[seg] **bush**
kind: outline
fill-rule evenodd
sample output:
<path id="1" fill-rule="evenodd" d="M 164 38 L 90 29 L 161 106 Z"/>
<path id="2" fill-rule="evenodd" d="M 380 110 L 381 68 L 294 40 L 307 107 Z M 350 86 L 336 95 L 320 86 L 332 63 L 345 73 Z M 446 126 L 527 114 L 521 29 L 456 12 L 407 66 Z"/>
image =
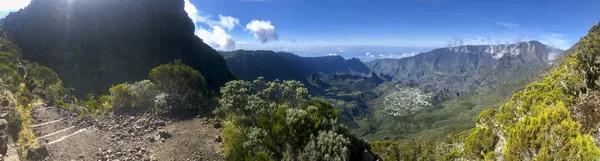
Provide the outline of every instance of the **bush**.
<path id="1" fill-rule="evenodd" d="M 160 93 L 160 94 L 156 96 L 154 100 L 154 104 L 156 109 L 161 110 L 169 111 L 173 109 L 180 109 L 184 107 L 184 101 L 180 99 L 182 98 L 176 94 L 172 93 L 173 94 L 164 93 Z"/>
<path id="2" fill-rule="evenodd" d="M 387 141 L 376 141 L 371 144 L 372 151 L 384 160 L 387 161 L 387 160 L 391 160 L 395 161 L 400 160 L 399 145 L 397 142 L 391 141 L 385 140 Z"/>
<path id="3" fill-rule="evenodd" d="M 113 110 L 117 111 L 132 107 L 132 99 L 131 90 L 124 84 L 120 84 L 112 87 L 109 89 L 110 93 L 110 101 Z"/>
<path id="4" fill-rule="evenodd" d="M 175 106 L 177 110 L 198 110 L 202 108 L 201 103 L 205 101 L 203 97 L 206 93 L 206 82 L 202 74 L 195 70 L 191 67 L 182 63 L 180 60 L 177 60 L 172 63 L 166 64 L 161 65 L 151 70 L 150 77 L 159 89 L 164 93 L 179 97 L 179 99 L 184 101 L 183 107 L 179 107 Z"/>
<path id="5" fill-rule="evenodd" d="M 10 134 L 15 141 L 18 140 L 18 137 L 21 130 L 22 124 L 22 119 L 20 113 L 15 111 L 8 120 L 8 123 L 7 128 L 8 134 Z"/>
<path id="6" fill-rule="evenodd" d="M 136 108 L 149 108 L 154 107 L 155 97 L 157 96 L 158 92 L 158 91 L 154 83 L 149 80 L 142 80 L 144 81 L 140 81 L 133 83 L 135 84 L 127 84 L 127 87 L 130 89 L 132 98 L 133 107 Z"/>
<path id="7" fill-rule="evenodd" d="M 317 137 L 311 136 L 310 140 L 304 148 L 297 158 L 300 160 L 323 161 L 344 161 L 349 160 L 349 151 L 346 144 L 350 144 L 349 140 L 342 135 L 332 131 L 320 131 Z"/>
<path id="8" fill-rule="evenodd" d="M 351 135 L 347 129 L 339 126 L 337 120 L 340 114 L 328 102 L 318 99 L 310 98 L 306 89 L 299 81 L 277 81 L 269 82 L 261 78 L 252 82 L 242 81 L 230 81 L 221 90 L 222 95 L 218 102 L 222 105 L 213 112 L 228 119 L 223 131 L 224 151 L 228 160 L 346 160 L 352 156 L 358 159 L 365 157 L 362 153 L 370 154 L 370 149 L 367 144 Z"/>
<path id="9" fill-rule="evenodd" d="M 51 69 L 43 66 L 39 66 L 36 62 L 28 65 L 28 68 L 26 76 L 25 83 L 27 87 L 32 93 L 40 95 L 45 95 L 48 88 L 55 86 L 52 92 L 56 92 L 60 91 L 59 87 L 62 88 L 62 82 L 57 74 Z M 54 98 L 50 100 L 55 100 Z"/>

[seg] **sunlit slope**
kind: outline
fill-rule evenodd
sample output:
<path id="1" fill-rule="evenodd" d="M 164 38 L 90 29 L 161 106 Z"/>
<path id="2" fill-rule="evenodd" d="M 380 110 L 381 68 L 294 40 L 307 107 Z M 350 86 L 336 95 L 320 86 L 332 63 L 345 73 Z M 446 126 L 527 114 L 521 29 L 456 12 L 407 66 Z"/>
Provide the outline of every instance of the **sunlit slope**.
<path id="1" fill-rule="evenodd" d="M 498 109 L 489 109 L 481 112 L 476 120 L 478 126 L 473 129 L 449 136 L 445 141 L 434 143 L 410 143 L 400 148 L 397 144 L 386 142 L 378 142 L 371 145 L 385 158 L 392 159 L 396 158 L 411 159 L 423 158 L 438 159 L 495 159 L 516 160 L 592 160 L 600 158 L 600 152 L 596 146 L 599 138 L 597 128 L 600 121 L 600 116 L 597 111 L 598 106 L 598 93 L 600 93 L 600 83 L 598 79 L 600 75 L 600 27 L 597 23 L 590 31 L 588 35 L 581 39 L 571 54 L 567 56 L 550 74 L 541 81 L 530 84 L 523 90 L 513 95 L 511 99 L 505 103 Z M 419 149 L 417 150 L 401 150 L 403 149 Z"/>

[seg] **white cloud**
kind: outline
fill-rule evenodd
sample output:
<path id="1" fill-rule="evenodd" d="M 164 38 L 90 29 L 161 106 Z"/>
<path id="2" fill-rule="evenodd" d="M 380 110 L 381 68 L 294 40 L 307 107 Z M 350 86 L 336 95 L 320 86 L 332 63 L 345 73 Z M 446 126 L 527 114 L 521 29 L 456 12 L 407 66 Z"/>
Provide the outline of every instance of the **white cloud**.
<path id="1" fill-rule="evenodd" d="M 346 49 L 343 47 L 338 47 L 337 50 L 339 52 L 345 52 Z"/>
<path id="2" fill-rule="evenodd" d="M 367 56 L 365 57 L 372 58 L 376 57 L 369 52 L 368 52 L 365 54 Z"/>
<path id="3" fill-rule="evenodd" d="M 256 38 L 263 43 L 263 44 L 268 42 L 269 41 L 276 41 L 279 39 L 279 35 L 276 33 L 275 28 L 271 23 L 270 21 L 254 20 L 251 21 L 251 22 L 246 25 L 246 29 L 250 30 L 250 32 L 254 34 L 255 38 Z"/>
<path id="4" fill-rule="evenodd" d="M 231 50 L 235 49 L 235 45 L 236 43 L 234 39 L 228 34 L 227 34 L 225 30 L 219 26 L 212 26 L 212 32 L 208 30 L 201 28 L 197 28 L 195 34 L 204 40 L 204 42 L 214 48 L 218 48 L 226 50 Z"/>
<path id="5" fill-rule="evenodd" d="M 420 53 L 413 52 L 411 53 L 395 54 L 379 54 L 380 59 L 381 58 L 390 59 L 399 59 L 409 57 L 415 56 L 416 55 Z"/>
<path id="6" fill-rule="evenodd" d="M 223 28 L 229 29 L 230 30 L 234 28 L 236 24 L 239 24 L 239 20 L 235 18 L 229 16 L 225 16 L 219 15 L 220 21 L 218 22 L 211 20 L 209 16 L 202 16 L 195 6 L 189 0 L 185 0 L 185 5 L 184 10 L 187 12 L 188 16 L 192 20 L 196 27 L 195 30 L 195 34 L 203 40 L 207 44 L 216 49 L 227 50 L 231 50 L 235 49 L 235 45 L 236 43 L 232 36 L 227 33 Z M 202 28 L 197 24 L 205 24 L 211 27 L 208 29 Z"/>
<path id="7" fill-rule="evenodd" d="M 338 54 L 336 53 L 328 53 L 324 55 L 328 56 L 336 56 Z"/>
<path id="8" fill-rule="evenodd" d="M 565 50 L 569 48 L 572 44 L 569 43 L 569 40 L 562 38 L 564 37 L 560 34 L 554 33 L 550 33 L 548 34 L 539 36 L 542 38 L 540 40 L 541 42 L 550 46 Z"/>
<path id="9" fill-rule="evenodd" d="M 31 0 L 0 0 L 0 11 L 16 11 L 25 7 L 29 4 Z"/>
<path id="10" fill-rule="evenodd" d="M 219 20 L 220 18 L 219 24 L 224 28 L 229 29 L 227 30 L 231 30 L 237 25 L 239 25 L 239 19 L 229 16 L 227 16 L 219 15 Z"/>
<path id="11" fill-rule="evenodd" d="M 497 24 L 510 28 L 519 28 L 520 26 L 519 24 L 515 23 L 511 23 L 499 21 L 495 23 L 497 23 Z"/>

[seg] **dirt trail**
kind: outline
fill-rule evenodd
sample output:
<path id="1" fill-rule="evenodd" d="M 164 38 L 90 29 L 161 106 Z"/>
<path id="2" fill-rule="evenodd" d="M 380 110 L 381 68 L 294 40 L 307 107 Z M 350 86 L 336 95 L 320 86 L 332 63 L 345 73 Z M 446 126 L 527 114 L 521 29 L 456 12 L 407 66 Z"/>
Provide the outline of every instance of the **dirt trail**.
<path id="1" fill-rule="evenodd" d="M 46 144 L 50 155 L 45 160 L 149 160 L 223 160 L 223 155 L 218 149 L 220 143 L 218 137 L 221 133 L 214 126 L 214 121 L 206 119 L 196 119 L 180 121 L 167 119 L 162 117 L 150 114 L 124 115 L 117 115 L 109 114 L 95 118 L 86 117 L 81 119 L 71 112 L 63 108 L 49 107 L 39 104 L 33 106 L 31 127 L 38 139 Z"/>

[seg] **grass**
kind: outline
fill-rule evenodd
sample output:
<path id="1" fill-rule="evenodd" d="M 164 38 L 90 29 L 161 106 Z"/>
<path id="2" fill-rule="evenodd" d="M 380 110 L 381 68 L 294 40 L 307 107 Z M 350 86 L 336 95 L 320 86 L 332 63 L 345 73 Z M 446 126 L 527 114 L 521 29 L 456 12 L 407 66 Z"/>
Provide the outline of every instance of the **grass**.
<path id="1" fill-rule="evenodd" d="M 19 133 L 19 138 L 17 142 L 17 143 L 20 148 L 20 153 L 22 158 L 26 158 L 24 157 L 27 156 L 27 149 L 30 147 L 39 145 L 37 141 L 37 139 L 32 130 L 30 127 L 31 123 L 31 118 L 32 104 L 30 103 L 24 104 L 19 101 L 14 100 L 12 101 L 17 103 L 16 109 L 20 114 L 22 120 L 22 124 L 21 129 Z M 19 87 L 21 91 L 26 90 L 25 85 L 26 84 L 21 83 Z M 19 97 L 21 96 L 16 96 Z"/>

